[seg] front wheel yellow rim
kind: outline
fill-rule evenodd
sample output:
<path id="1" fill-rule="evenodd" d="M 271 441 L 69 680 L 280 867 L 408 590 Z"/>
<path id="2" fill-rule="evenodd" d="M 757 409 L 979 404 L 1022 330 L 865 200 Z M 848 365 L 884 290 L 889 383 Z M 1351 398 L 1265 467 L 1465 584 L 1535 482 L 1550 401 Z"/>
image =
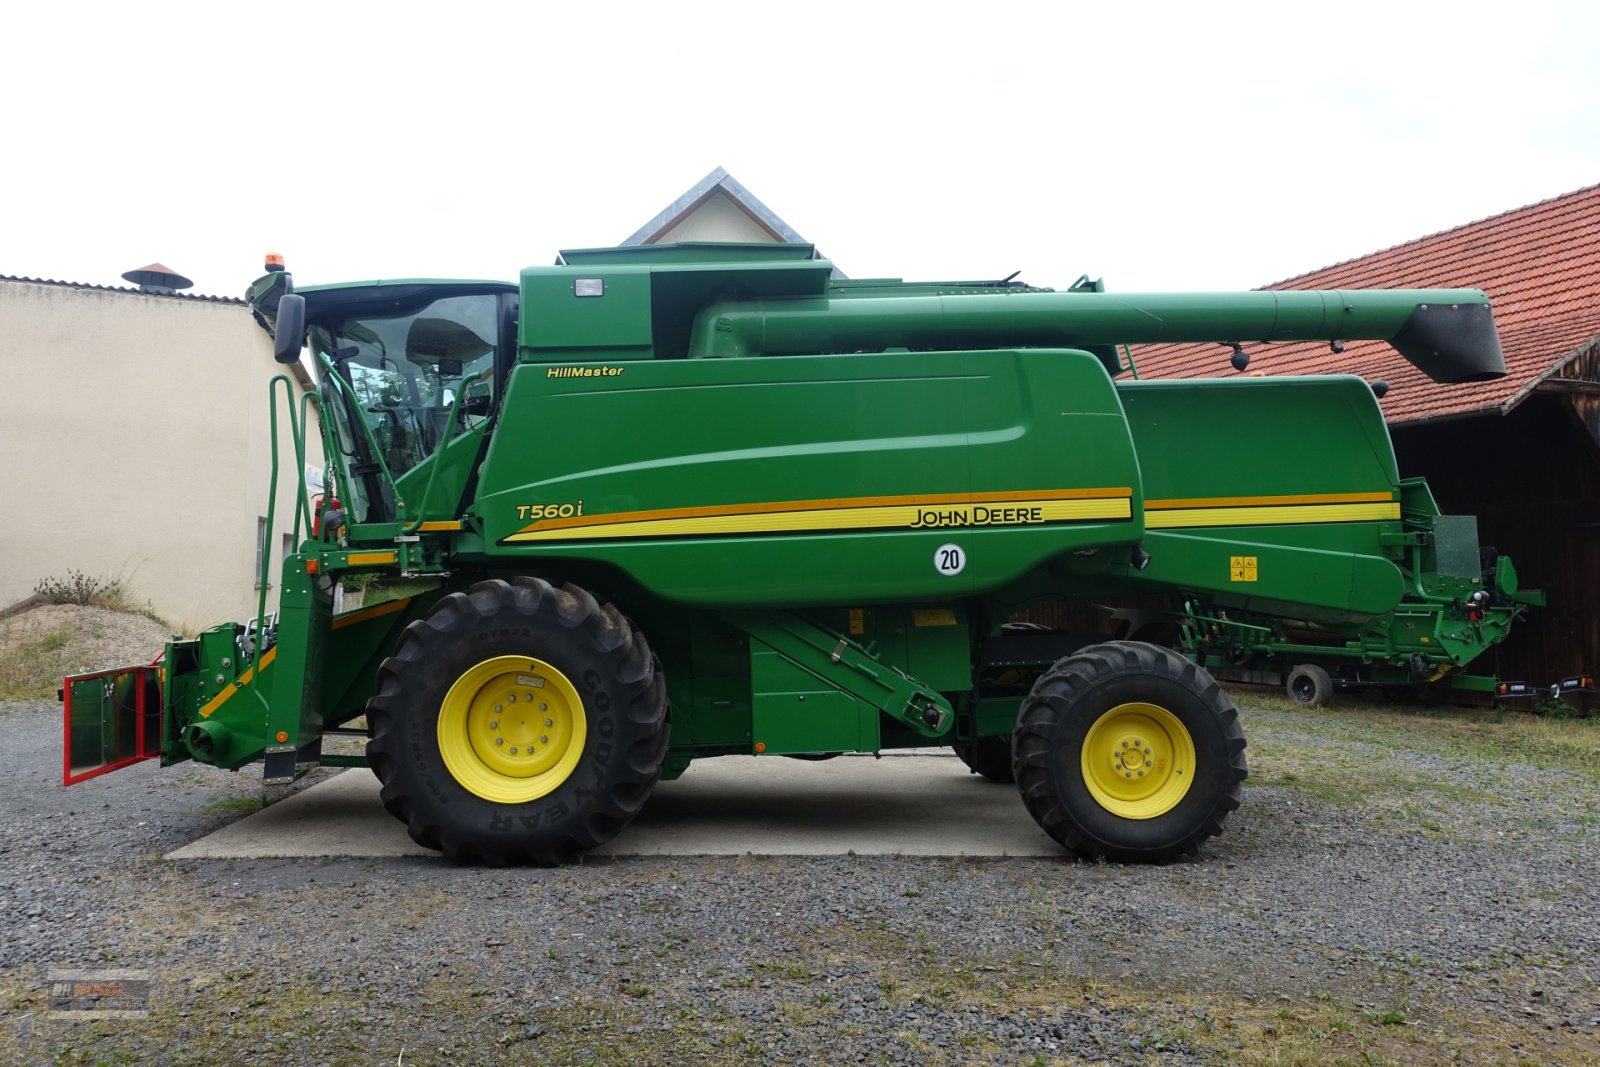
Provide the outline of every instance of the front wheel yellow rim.
<path id="1" fill-rule="evenodd" d="M 1106 811 L 1127 819 L 1151 819 L 1170 811 L 1185 797 L 1193 781 L 1196 768 L 1195 745 L 1185 725 L 1167 709 L 1153 704 L 1136 702 L 1119 705 L 1102 714 L 1088 730 L 1081 751 L 1082 776 L 1091 795 Z"/>
<path id="2" fill-rule="evenodd" d="M 524 803 L 547 795 L 570 777 L 582 756 L 588 726 L 581 698 L 565 675 L 544 661 L 525 657 L 500 656 L 482 661 L 462 674 L 445 695 L 438 718 L 438 744 L 446 769 L 463 788 L 485 800 L 506 804 Z"/>

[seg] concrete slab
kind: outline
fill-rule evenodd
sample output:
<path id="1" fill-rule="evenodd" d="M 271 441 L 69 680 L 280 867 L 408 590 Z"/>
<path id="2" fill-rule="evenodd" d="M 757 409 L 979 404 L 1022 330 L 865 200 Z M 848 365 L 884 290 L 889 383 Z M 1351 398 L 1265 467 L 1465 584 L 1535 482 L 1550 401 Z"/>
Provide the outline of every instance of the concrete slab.
<path id="1" fill-rule="evenodd" d="M 1034 824 L 1012 786 L 996 784 L 972 774 L 952 755 L 845 756 L 818 763 L 773 757 L 724 757 L 697 762 L 677 781 L 661 783 L 637 820 L 597 855 L 624 856 L 701 855 L 831 855 L 842 854 L 998 857 L 1063 855 L 1063 850 Z M 169 854 L 170 859 L 429 856 L 381 806 L 376 779 L 366 770 L 350 769 Z"/>

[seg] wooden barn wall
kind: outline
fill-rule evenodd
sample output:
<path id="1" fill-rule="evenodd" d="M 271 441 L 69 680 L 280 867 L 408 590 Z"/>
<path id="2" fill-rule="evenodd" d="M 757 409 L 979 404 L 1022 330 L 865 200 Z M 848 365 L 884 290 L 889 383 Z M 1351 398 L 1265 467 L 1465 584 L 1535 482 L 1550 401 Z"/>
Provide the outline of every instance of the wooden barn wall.
<path id="1" fill-rule="evenodd" d="M 1487 653 L 1477 666 L 1503 678 L 1545 683 L 1583 671 L 1600 671 L 1600 472 L 1600 448 L 1585 426 L 1572 397 L 1535 395 L 1505 417 L 1487 416 L 1391 430 L 1402 476 L 1424 475 L 1444 513 L 1478 515 L 1480 542 L 1512 557 L 1523 586 L 1545 589 L 1549 606 L 1533 610 L 1501 645 Z"/>
<path id="2" fill-rule="evenodd" d="M 1580 382 L 1592 385 L 1600 384 L 1600 343 L 1593 343 L 1585 349 L 1579 352 L 1569 364 L 1561 370 L 1560 379 L 1569 382 Z M 1600 445 L 1600 397 L 1586 390 L 1572 392 L 1571 400 L 1575 410 L 1593 439 Z"/>

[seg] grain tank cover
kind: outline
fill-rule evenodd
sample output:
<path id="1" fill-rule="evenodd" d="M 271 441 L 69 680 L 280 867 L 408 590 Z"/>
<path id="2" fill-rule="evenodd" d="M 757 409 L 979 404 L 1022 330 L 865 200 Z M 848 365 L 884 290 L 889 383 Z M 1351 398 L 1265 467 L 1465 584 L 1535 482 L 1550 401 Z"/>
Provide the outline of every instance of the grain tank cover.
<path id="1" fill-rule="evenodd" d="M 827 262 L 817 258 L 814 245 L 747 242 L 680 242 L 672 243 L 602 248 L 570 249 L 560 251 L 560 262 L 570 266 L 688 263 L 703 264 L 712 262 L 743 263 L 778 261 L 792 262 L 803 261 Z"/>
<path id="2" fill-rule="evenodd" d="M 525 268 L 521 275 L 520 355 L 525 362 L 586 362 L 681 358 L 687 351 L 693 317 L 702 307 L 735 294 L 740 299 L 820 297 L 827 291 L 833 264 L 815 257 L 811 245 L 688 242 L 676 244 L 564 250 L 557 265 Z"/>

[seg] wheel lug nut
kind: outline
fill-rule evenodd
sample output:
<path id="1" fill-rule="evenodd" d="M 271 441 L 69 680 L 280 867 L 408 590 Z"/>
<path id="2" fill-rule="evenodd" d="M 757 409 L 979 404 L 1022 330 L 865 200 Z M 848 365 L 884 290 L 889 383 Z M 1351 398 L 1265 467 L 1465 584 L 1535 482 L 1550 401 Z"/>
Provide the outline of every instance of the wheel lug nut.
<path id="1" fill-rule="evenodd" d="M 490 729 L 499 729 L 499 723 L 497 719 L 496 721 L 492 721 L 489 725 Z"/>
<path id="2" fill-rule="evenodd" d="M 1133 777 L 1132 772 L 1125 771 L 1124 774 L 1127 779 Z"/>
<path id="3" fill-rule="evenodd" d="M 1139 770 L 1137 773 L 1139 777 L 1143 777 L 1144 776 L 1146 772 L 1143 770 Z"/>
<path id="4" fill-rule="evenodd" d="M 516 746 L 512 746 L 510 749 L 510 754 L 515 755 L 517 754 L 518 750 Z"/>
<path id="5" fill-rule="evenodd" d="M 1129 747 L 1129 743 L 1126 739 L 1121 742 L 1121 747 L 1125 749 Z"/>
<path id="6" fill-rule="evenodd" d="M 1152 749 L 1147 746 L 1143 748 L 1143 752 L 1148 756 L 1152 753 Z"/>
<path id="7" fill-rule="evenodd" d="M 545 711 L 548 709 L 548 705 L 542 702 L 539 707 L 539 711 Z"/>
<path id="8" fill-rule="evenodd" d="M 1153 767 L 1153 761 L 1147 759 L 1145 762 L 1145 767 Z"/>
<path id="9" fill-rule="evenodd" d="M 540 739 L 540 743 L 545 744 L 543 743 L 548 743 L 549 739 L 547 735 L 541 735 Z"/>
<path id="10" fill-rule="evenodd" d="M 544 725 L 548 728 L 553 727 L 553 719 L 546 718 Z"/>
<path id="11" fill-rule="evenodd" d="M 497 745 L 504 745 L 504 738 L 500 737 L 497 737 L 494 743 Z"/>

